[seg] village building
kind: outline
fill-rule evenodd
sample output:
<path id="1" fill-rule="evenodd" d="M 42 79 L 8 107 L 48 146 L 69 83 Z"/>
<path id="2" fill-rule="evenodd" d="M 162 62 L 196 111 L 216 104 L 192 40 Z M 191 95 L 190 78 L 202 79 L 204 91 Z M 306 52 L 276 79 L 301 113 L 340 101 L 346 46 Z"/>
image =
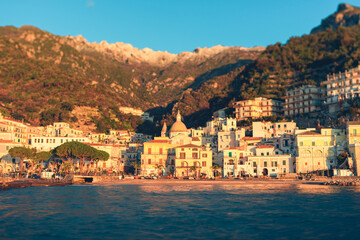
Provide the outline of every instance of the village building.
<path id="1" fill-rule="evenodd" d="M 158 175 L 164 174 L 168 159 L 168 153 L 169 149 L 174 147 L 170 142 L 169 137 L 155 137 L 154 140 L 150 141 L 144 143 L 143 152 L 141 156 L 141 174 L 145 176 Z"/>
<path id="2" fill-rule="evenodd" d="M 192 144 L 186 144 L 188 145 L 183 145 L 175 147 L 175 176 L 178 177 L 213 177 L 212 162 L 212 150 L 205 147 Z"/>
<path id="3" fill-rule="evenodd" d="M 256 154 L 251 156 L 247 156 L 247 164 L 252 167 L 249 173 L 252 176 L 278 176 L 283 174 L 290 173 L 294 172 L 294 166 L 291 155 L 286 155 L 279 151 L 275 150 L 274 146 L 270 145 L 258 145 L 256 148 Z"/>
<path id="4" fill-rule="evenodd" d="M 322 170 L 328 170 L 332 169 L 336 167 L 336 144 L 334 135 L 325 135 L 325 131 L 319 133 L 314 131 L 304 132 L 296 135 L 296 173 L 304 173 L 317 171 Z"/>
<path id="5" fill-rule="evenodd" d="M 247 158 L 245 157 L 252 155 L 252 153 L 247 151 L 247 150 L 246 146 L 242 146 L 240 147 L 232 147 L 228 149 L 223 150 L 223 162 L 222 166 L 223 172 L 223 177 L 241 177 L 246 175 L 246 173 L 249 173 L 251 169 L 250 165 L 246 164 L 247 162 Z"/>
<path id="6" fill-rule="evenodd" d="M 326 88 L 326 96 L 325 103 L 328 107 L 330 113 L 339 111 L 342 106 L 342 103 L 346 103 L 345 100 L 352 99 L 360 96 L 360 64 L 359 66 L 343 72 L 328 74 L 327 76 L 327 80 L 322 83 Z"/>
<path id="7" fill-rule="evenodd" d="M 36 148 L 37 151 L 49 151 L 64 143 L 68 142 L 77 141 L 75 142 L 88 143 L 90 139 L 83 137 L 57 137 L 53 136 L 55 137 L 35 137 L 31 138 L 30 143 L 31 148 Z"/>
<path id="8" fill-rule="evenodd" d="M 272 116 L 281 115 L 282 111 L 282 102 L 278 100 L 263 98 L 264 97 L 260 97 L 250 100 L 246 100 L 235 102 L 234 105 L 236 117 L 237 120 L 255 119 L 257 118 L 264 117 L 268 117 Z"/>
<path id="9" fill-rule="evenodd" d="M 269 138 L 276 137 L 276 138 L 286 134 L 294 134 L 296 129 L 298 129 L 295 122 L 291 121 L 292 122 L 275 122 L 277 123 L 269 122 L 253 122 L 252 125 L 253 133 L 253 137 Z"/>
<path id="10" fill-rule="evenodd" d="M 292 89 L 288 89 L 284 97 L 282 98 L 286 101 L 283 104 L 283 110 L 285 116 L 290 116 L 320 111 L 322 106 L 324 90 L 322 87 L 318 87 L 313 85 L 307 85 L 299 87 Z"/>

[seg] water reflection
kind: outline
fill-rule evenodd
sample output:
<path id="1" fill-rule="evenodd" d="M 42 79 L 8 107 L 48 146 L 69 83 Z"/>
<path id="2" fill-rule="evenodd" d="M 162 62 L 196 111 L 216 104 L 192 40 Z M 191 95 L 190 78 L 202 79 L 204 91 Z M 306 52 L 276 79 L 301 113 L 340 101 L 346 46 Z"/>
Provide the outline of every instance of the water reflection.
<path id="1" fill-rule="evenodd" d="M 109 186 L 76 186 L 56 188 L 32 188 L 2 192 L 0 199 L 0 239 L 77 239 L 142 239 L 178 239 L 182 238 L 189 239 L 304 239 L 313 238 L 352 239 L 360 233 L 360 220 L 358 216 L 360 209 L 360 188 L 313 185 L 279 184 L 249 183 L 222 183 L 193 184 L 193 183 L 166 185 L 156 184 Z"/>
<path id="2" fill-rule="evenodd" d="M 195 191 L 199 192 L 206 191 L 211 191 L 214 189 L 214 185 L 188 185 L 183 184 L 179 185 L 143 185 L 139 186 L 140 190 L 141 190 L 145 192 L 163 193 L 172 192 L 184 192 Z"/>

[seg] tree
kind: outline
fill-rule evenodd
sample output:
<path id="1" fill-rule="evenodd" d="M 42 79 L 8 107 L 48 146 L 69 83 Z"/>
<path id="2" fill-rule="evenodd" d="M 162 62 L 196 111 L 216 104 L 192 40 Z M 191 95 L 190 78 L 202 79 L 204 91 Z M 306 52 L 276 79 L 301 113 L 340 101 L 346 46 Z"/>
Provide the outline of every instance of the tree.
<path id="1" fill-rule="evenodd" d="M 10 154 L 12 158 L 14 158 L 18 157 L 20 160 L 20 171 L 23 171 L 23 163 L 25 158 L 32 158 L 34 155 L 34 150 L 24 147 L 14 147 L 9 150 L 9 154 Z"/>
<path id="2" fill-rule="evenodd" d="M 72 168 L 73 166 L 71 162 L 66 162 L 61 165 L 61 171 L 62 169 L 65 173 L 69 173 L 69 172 Z"/>
<path id="3" fill-rule="evenodd" d="M 193 172 L 193 177 L 196 172 L 196 166 L 191 166 L 190 169 L 191 172 Z"/>
<path id="4" fill-rule="evenodd" d="M 155 166 L 156 170 L 157 168 L 158 176 L 161 175 L 158 173 L 162 171 L 163 168 L 164 170 L 164 166 L 160 164 L 156 164 Z"/>
<path id="5" fill-rule="evenodd" d="M 341 167 L 348 157 L 348 153 L 344 150 L 343 149 L 342 153 L 340 153 L 337 157 L 337 166 L 340 167 Z"/>
<path id="6" fill-rule="evenodd" d="M 218 176 L 218 170 L 220 169 L 218 165 L 214 164 L 212 167 L 212 168 L 215 172 L 215 176 Z"/>
<path id="7" fill-rule="evenodd" d="M 85 164 L 85 160 L 91 160 L 89 161 L 95 160 L 96 162 L 100 160 L 104 160 L 105 161 L 109 159 L 109 155 L 108 153 L 104 151 L 98 150 L 86 144 L 78 142 L 67 142 L 55 148 L 52 152 L 55 155 L 59 157 L 68 162 L 72 161 L 72 165 L 74 159 L 79 159 L 80 172 L 82 173 L 83 172 L 83 168 Z"/>
<path id="8" fill-rule="evenodd" d="M 95 150 L 91 157 L 95 162 L 96 164 L 96 170 L 98 167 L 98 162 L 101 161 L 107 161 L 109 159 L 110 155 L 105 151 L 95 149 Z"/>
<path id="9" fill-rule="evenodd" d="M 46 151 L 44 151 L 36 153 L 35 158 L 37 161 L 41 161 L 40 172 L 41 172 L 43 166 L 43 162 L 46 160 L 51 159 L 49 158 L 53 155 L 51 153 Z"/>
<path id="10" fill-rule="evenodd" d="M 135 174 L 138 175 L 139 174 L 138 171 L 141 167 L 141 164 L 140 164 L 136 162 L 132 162 L 131 165 L 135 170 Z"/>

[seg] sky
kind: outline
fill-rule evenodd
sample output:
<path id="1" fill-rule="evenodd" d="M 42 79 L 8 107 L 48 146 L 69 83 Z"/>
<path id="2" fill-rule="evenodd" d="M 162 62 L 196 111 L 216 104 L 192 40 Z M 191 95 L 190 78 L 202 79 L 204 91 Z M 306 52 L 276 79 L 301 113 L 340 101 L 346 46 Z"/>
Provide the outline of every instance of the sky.
<path id="1" fill-rule="evenodd" d="M 249 47 L 260 46 L 265 46 L 279 42 L 284 43 L 292 36 L 299 36 L 310 33 L 311 29 L 320 24 L 322 19 L 336 11 L 338 4 L 344 1 L 331 0 L 193 0 L 56 0 L 0 0 L 0 26 L 16 26 L 31 25 L 56 35 L 64 36 L 69 35 L 74 36 L 81 35 L 90 42 L 100 42 L 104 40 L 110 43 L 121 42 L 128 43 L 140 49 L 147 48 L 174 53 L 193 50 L 198 47 L 211 47 L 216 45 Z M 349 0 L 345 2 L 360 7 L 360 0 Z"/>

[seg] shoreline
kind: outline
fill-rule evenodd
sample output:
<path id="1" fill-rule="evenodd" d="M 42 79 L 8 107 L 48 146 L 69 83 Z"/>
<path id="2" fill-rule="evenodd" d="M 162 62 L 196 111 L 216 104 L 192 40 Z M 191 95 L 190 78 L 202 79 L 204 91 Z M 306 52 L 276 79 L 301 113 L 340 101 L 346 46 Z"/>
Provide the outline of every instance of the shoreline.
<path id="1" fill-rule="evenodd" d="M 277 188 L 281 189 L 283 188 L 305 186 L 324 187 L 335 186 L 325 184 L 326 181 L 322 180 L 309 180 L 287 179 L 249 179 L 243 180 L 229 179 L 207 180 L 194 180 L 172 179 L 159 179 L 155 180 L 145 179 L 138 179 L 112 180 L 105 180 L 91 183 L 57 182 L 42 180 L 25 179 L 23 180 L 17 180 L 12 182 L 8 182 L 6 187 L 0 183 L 0 191 L 20 188 L 33 187 L 52 187 L 73 185 L 76 186 L 120 186 L 124 185 L 149 186 L 212 186 L 233 186 L 250 189 L 255 187 L 259 189 Z M 358 185 L 351 187 L 360 187 Z"/>
<path id="2" fill-rule="evenodd" d="M 5 186 L 4 184 L 0 182 L 0 191 L 23 188 L 32 187 L 40 187 L 44 186 L 49 187 L 64 186 L 71 185 L 74 183 L 68 182 L 56 182 L 44 180 L 24 179 L 20 180 L 15 180 L 10 182 L 6 182 Z"/>

